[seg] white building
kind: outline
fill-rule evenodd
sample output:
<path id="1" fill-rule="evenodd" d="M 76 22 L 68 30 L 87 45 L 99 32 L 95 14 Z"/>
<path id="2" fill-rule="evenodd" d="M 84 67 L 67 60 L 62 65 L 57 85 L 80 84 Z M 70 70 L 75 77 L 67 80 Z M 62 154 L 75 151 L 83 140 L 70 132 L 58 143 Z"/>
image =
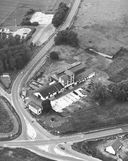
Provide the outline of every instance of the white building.
<path id="1" fill-rule="evenodd" d="M 113 155 L 116 155 L 120 149 L 121 149 L 123 145 L 119 139 L 117 139 L 117 140 L 112 143 L 114 144 L 110 144 L 112 145 L 106 147 L 105 150 L 107 152 Z"/>
<path id="2" fill-rule="evenodd" d="M 42 111 L 41 107 L 37 105 L 33 102 L 30 102 L 28 105 L 28 109 L 32 112 L 37 115 L 39 115 L 43 112 Z"/>

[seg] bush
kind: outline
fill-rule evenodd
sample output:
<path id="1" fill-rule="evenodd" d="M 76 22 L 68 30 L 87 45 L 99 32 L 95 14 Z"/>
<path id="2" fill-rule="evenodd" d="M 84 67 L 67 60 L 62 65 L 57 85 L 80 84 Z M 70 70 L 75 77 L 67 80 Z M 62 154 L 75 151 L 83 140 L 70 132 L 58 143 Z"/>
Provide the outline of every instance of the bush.
<path id="1" fill-rule="evenodd" d="M 68 29 L 64 30 L 59 32 L 58 33 L 54 40 L 55 41 L 55 45 L 59 45 L 64 44 L 65 45 L 69 45 L 73 47 L 78 47 L 79 46 L 78 43 L 77 33 L 74 32 Z"/>
<path id="2" fill-rule="evenodd" d="M 27 12 L 24 17 L 20 25 L 23 26 L 38 26 L 39 25 L 38 22 L 35 22 L 31 23 L 30 20 L 33 13 L 34 15 L 35 11 L 36 10 L 31 9 L 28 11 Z"/>
<path id="3" fill-rule="evenodd" d="M 126 81 L 123 82 L 110 84 L 112 85 L 109 86 L 109 88 L 112 94 L 113 98 L 114 98 L 118 101 L 122 101 L 123 102 L 128 101 L 128 82 Z"/>
<path id="4" fill-rule="evenodd" d="M 35 13 L 35 10 L 33 9 L 29 9 L 25 15 L 26 16 L 31 15 Z"/>
<path id="5" fill-rule="evenodd" d="M 54 51 L 50 53 L 50 58 L 53 60 L 59 60 L 59 57 L 57 52 Z"/>
<path id="6" fill-rule="evenodd" d="M 52 23 L 56 28 L 60 26 L 63 22 L 65 19 L 67 15 L 67 13 L 69 9 L 65 3 L 61 2 L 59 5 L 59 6 L 55 14 L 54 15 L 53 20 L 52 18 Z"/>
<path id="7" fill-rule="evenodd" d="M 96 101 L 100 103 L 98 104 L 101 104 L 105 102 L 109 97 L 110 96 L 110 92 L 108 90 L 106 86 L 102 85 L 102 83 L 98 82 L 99 83 L 95 83 L 92 87 L 90 95 L 91 98 Z"/>

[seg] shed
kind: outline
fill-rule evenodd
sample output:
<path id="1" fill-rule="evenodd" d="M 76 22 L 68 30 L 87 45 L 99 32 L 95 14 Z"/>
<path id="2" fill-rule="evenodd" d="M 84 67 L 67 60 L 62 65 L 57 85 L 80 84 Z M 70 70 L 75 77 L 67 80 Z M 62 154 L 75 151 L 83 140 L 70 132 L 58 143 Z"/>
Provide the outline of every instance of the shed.
<path id="1" fill-rule="evenodd" d="M 114 144 L 110 144 L 112 145 L 106 147 L 105 150 L 107 152 L 113 155 L 116 155 L 120 149 L 121 149 L 123 145 L 119 139 L 117 139 L 117 140 L 112 143 Z"/>

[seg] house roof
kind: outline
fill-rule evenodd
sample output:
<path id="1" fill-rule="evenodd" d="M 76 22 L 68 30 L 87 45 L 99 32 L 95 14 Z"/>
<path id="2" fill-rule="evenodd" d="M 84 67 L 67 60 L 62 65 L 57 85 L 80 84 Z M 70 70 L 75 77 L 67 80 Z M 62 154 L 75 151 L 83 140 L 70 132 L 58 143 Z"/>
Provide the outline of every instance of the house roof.
<path id="1" fill-rule="evenodd" d="M 50 96 L 49 95 L 59 91 L 64 87 L 59 83 L 58 82 L 56 83 L 55 83 L 51 85 L 39 90 L 38 92 L 40 92 L 40 94 L 44 97 Z"/>
<path id="2" fill-rule="evenodd" d="M 58 82 L 53 85 L 57 88 L 58 92 L 59 91 L 63 88 L 62 84 Z"/>
<path id="3" fill-rule="evenodd" d="M 54 77 L 52 78 L 57 79 L 62 76 L 66 74 L 64 73 L 67 73 L 67 75 L 71 75 L 72 74 L 72 70 L 71 69 L 77 70 L 75 69 L 82 65 L 81 62 L 75 62 L 75 63 L 68 65 L 67 68 L 60 70 L 50 77 Z"/>
<path id="4" fill-rule="evenodd" d="M 66 70 L 65 73 L 66 75 L 71 76 L 73 75 L 73 72 L 70 70 Z"/>
<path id="5" fill-rule="evenodd" d="M 36 97 L 36 96 L 32 94 L 28 97 L 27 97 L 25 101 L 26 101 L 26 105 L 33 105 L 36 109 L 35 105 L 36 106 L 37 104 L 38 108 L 37 106 L 38 109 L 39 107 L 42 108 L 43 108 L 42 104 L 42 100 Z"/>
<path id="6" fill-rule="evenodd" d="M 80 64 L 76 66 L 69 69 L 69 70 L 75 74 L 75 75 L 79 74 L 84 71 L 85 71 L 85 65 L 84 64 Z"/>
<path id="7" fill-rule="evenodd" d="M 117 139 L 117 140 L 113 142 L 114 143 L 109 146 L 105 148 L 108 149 L 107 151 L 113 154 L 115 152 L 116 155 L 119 150 L 123 145 L 120 140 L 121 139 Z M 108 151 L 109 150 L 111 151 Z"/>
<path id="8" fill-rule="evenodd" d="M 65 75 L 61 76 L 61 79 L 65 82 L 67 82 L 69 79 L 69 75 L 68 77 L 65 73 Z"/>

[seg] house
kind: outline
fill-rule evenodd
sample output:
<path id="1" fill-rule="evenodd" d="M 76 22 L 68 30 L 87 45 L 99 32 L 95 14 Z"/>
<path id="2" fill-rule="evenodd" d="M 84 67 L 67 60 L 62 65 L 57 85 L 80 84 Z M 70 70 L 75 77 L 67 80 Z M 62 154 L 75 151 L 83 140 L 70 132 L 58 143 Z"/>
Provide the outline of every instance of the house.
<path id="1" fill-rule="evenodd" d="M 58 94 L 59 92 L 60 94 L 63 90 L 63 87 L 61 83 L 57 82 L 55 83 L 50 85 L 44 88 L 39 89 L 39 90 L 32 94 L 39 98 L 41 98 L 41 100 L 45 100 Z"/>
<path id="2" fill-rule="evenodd" d="M 25 102 L 26 108 L 27 106 L 29 110 L 33 113 L 37 115 L 40 115 L 41 114 L 43 109 L 42 100 L 37 98 L 37 97 L 33 95 L 29 95 L 31 96 L 25 98 Z"/>
<path id="3" fill-rule="evenodd" d="M 114 144 L 110 144 L 112 145 L 106 147 L 105 150 L 107 152 L 113 155 L 116 155 L 120 149 L 121 149 L 123 145 L 119 139 L 117 139 L 117 140 L 112 143 Z"/>

